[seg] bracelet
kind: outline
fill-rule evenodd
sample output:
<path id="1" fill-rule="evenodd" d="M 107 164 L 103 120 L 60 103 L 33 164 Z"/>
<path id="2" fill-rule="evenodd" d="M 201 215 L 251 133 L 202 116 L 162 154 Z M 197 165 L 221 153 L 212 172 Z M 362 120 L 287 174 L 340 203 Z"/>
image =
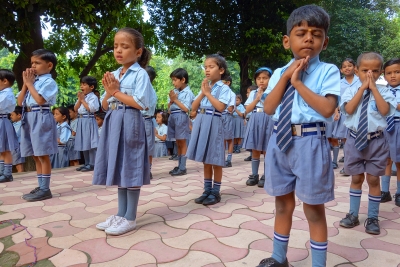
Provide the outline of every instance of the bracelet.
<path id="1" fill-rule="evenodd" d="M 114 97 L 116 93 L 121 92 L 119 90 L 115 91 L 112 95 L 112 97 Z"/>

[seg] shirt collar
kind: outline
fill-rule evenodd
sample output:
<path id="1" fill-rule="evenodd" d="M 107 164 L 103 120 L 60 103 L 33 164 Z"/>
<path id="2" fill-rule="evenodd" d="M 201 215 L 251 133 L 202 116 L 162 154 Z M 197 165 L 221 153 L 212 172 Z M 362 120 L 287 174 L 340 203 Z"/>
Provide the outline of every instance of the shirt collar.
<path id="1" fill-rule="evenodd" d="M 223 80 L 221 80 L 217 81 L 214 85 L 213 88 L 217 86 L 220 87 L 224 85 L 225 84 L 221 81 Z"/>
<path id="2" fill-rule="evenodd" d="M 59 124 L 58 125 L 58 126 L 63 127 L 69 124 L 65 121 L 63 123 Z"/>
<path id="3" fill-rule="evenodd" d="M 36 81 L 37 79 L 52 78 L 52 75 L 50 74 L 41 74 L 43 75 L 36 76 Z"/>
<path id="4" fill-rule="evenodd" d="M 13 92 L 13 89 L 9 87 L 7 88 L 6 88 L 2 90 L 0 90 L 0 92 Z"/>
<path id="5" fill-rule="evenodd" d="M 396 86 L 397 87 L 392 87 L 389 85 L 388 84 L 388 88 L 392 90 L 392 89 L 396 90 L 400 90 L 400 85 Z"/>
<path id="6" fill-rule="evenodd" d="M 189 88 L 191 87 L 187 86 L 185 88 L 179 91 L 179 89 L 176 89 L 180 92 L 178 93 L 182 92 L 186 92 L 191 89 Z"/>

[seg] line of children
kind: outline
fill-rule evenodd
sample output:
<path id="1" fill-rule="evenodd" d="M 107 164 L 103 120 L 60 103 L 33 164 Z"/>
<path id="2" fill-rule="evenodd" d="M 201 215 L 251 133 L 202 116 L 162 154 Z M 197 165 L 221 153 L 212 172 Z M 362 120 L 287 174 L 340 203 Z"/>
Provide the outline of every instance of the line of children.
<path id="1" fill-rule="evenodd" d="M 233 149 L 234 151 L 234 146 L 233 142 L 234 140 L 234 125 L 232 112 L 236 109 L 236 96 L 234 92 L 230 89 L 230 100 L 228 104 L 227 103 L 227 108 L 223 111 L 222 115 L 224 134 L 224 140 L 225 138 L 224 144 L 226 143 L 228 147 L 228 153 L 227 158 L 225 162 L 225 167 L 232 167 L 232 162 L 231 164 Z M 231 82 L 232 84 L 232 80 L 231 76 L 229 76 L 224 79 L 224 84 L 228 86 L 230 88 Z"/>
<path id="2" fill-rule="evenodd" d="M 75 139 L 77 128 L 78 119 L 77 116 L 78 115 L 76 111 L 75 110 L 75 105 L 70 105 L 67 107 L 69 111 L 70 123 L 69 123 L 71 130 L 71 134 L 70 138 L 67 143 L 68 153 L 70 164 L 70 166 L 77 166 L 79 165 L 80 155 L 80 151 L 75 150 Z"/>
<path id="3" fill-rule="evenodd" d="M 165 142 L 167 138 L 168 126 L 167 128 L 168 120 L 168 114 L 162 111 L 160 111 L 156 113 L 156 121 L 157 125 L 155 129 L 155 145 L 153 157 L 162 157 L 167 156 L 167 150 Z"/>
<path id="4" fill-rule="evenodd" d="M 14 111 L 10 114 L 10 118 L 13 123 L 13 126 L 17 136 L 18 140 L 19 144 L 20 143 L 21 137 L 21 128 L 22 122 L 21 124 L 22 112 L 22 108 L 19 106 L 15 106 L 15 107 Z M 15 166 L 18 173 L 23 172 L 24 172 L 24 168 L 25 158 L 21 156 L 20 148 L 19 146 L 16 150 L 12 151 L 13 162 L 13 166 Z"/>
<path id="5" fill-rule="evenodd" d="M 69 166 L 69 156 L 67 144 L 72 134 L 72 131 L 69 124 L 69 112 L 68 108 L 64 107 L 59 107 L 54 110 L 54 118 L 57 124 L 57 134 L 58 152 L 50 156 L 51 164 L 52 168 L 63 168 Z"/>
<path id="6" fill-rule="evenodd" d="M 244 134 L 244 122 L 245 108 L 242 103 L 242 97 L 239 93 L 237 96 L 236 94 L 236 107 L 233 113 L 234 136 L 234 141 L 233 152 L 236 153 L 240 153 L 241 145 Z"/>

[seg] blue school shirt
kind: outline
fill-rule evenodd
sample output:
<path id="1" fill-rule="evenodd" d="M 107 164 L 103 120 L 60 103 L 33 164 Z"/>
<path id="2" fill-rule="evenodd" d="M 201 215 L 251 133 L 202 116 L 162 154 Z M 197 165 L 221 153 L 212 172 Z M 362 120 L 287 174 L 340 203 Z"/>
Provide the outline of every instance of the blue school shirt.
<path id="1" fill-rule="evenodd" d="M 42 74 L 44 75 L 37 76 L 35 81 L 33 85 L 38 93 L 40 95 L 44 98 L 46 102 L 42 105 L 47 105 L 51 106 L 55 104 L 58 91 L 58 87 L 56 83 L 53 79 L 51 75 L 52 74 Z M 24 105 L 28 107 L 38 105 L 28 90 L 26 94 L 26 99 L 23 104 Z"/>
<path id="2" fill-rule="evenodd" d="M 256 93 L 261 89 L 257 89 L 252 91 L 251 91 L 248 98 L 245 103 L 244 106 L 246 106 L 250 104 L 255 100 L 256 96 Z M 256 105 L 255 108 L 263 108 L 264 106 L 264 102 L 267 95 L 266 91 L 265 91 L 262 96 L 260 100 Z"/>
<path id="3" fill-rule="evenodd" d="M 98 97 L 92 92 L 91 92 L 86 95 L 85 96 L 85 100 L 87 103 L 89 107 L 89 111 L 88 109 L 87 111 L 83 104 L 81 104 L 77 112 L 80 114 L 85 114 L 94 113 L 98 111 L 100 106 L 99 103 Z M 76 104 L 77 104 L 79 100 L 75 103 Z"/>
<path id="4" fill-rule="evenodd" d="M 154 89 L 152 88 L 149 77 L 147 73 L 138 63 L 134 63 L 133 65 L 129 67 L 125 74 L 120 78 L 119 78 L 122 68 L 122 67 L 113 72 L 112 72 L 115 77 L 120 83 L 120 91 L 128 95 L 132 96 L 136 103 L 144 109 L 151 106 Z M 106 101 L 109 103 L 115 102 L 119 102 L 117 98 L 111 97 Z M 101 102 L 104 99 L 106 92 L 104 92 L 101 98 Z"/>
<path id="5" fill-rule="evenodd" d="M 329 94 L 338 96 L 338 100 L 339 102 L 340 90 L 340 74 L 339 70 L 335 65 L 326 63 L 320 61 L 318 56 L 317 56 L 310 60 L 307 70 L 303 71 L 301 80 L 308 88 L 319 95 L 324 96 Z M 307 104 L 297 91 L 295 91 L 294 99 L 292 109 L 291 124 L 298 124 L 320 122 L 333 122 L 333 117 L 326 118 L 320 114 Z M 265 90 L 268 95 L 274 88 L 284 72 L 292 63 L 294 60 L 293 58 L 287 65 L 282 68 L 278 68 L 273 74 L 269 82 L 268 88 Z M 273 121 L 278 121 L 280 112 L 281 105 L 279 105 L 276 110 L 273 116 Z"/>
<path id="6" fill-rule="evenodd" d="M 388 87 L 390 91 L 395 90 L 395 101 L 397 105 L 396 104 L 396 107 L 394 115 L 396 117 L 400 117 L 400 112 L 397 108 L 398 103 L 399 105 L 400 103 L 400 85 L 394 88 L 388 85 Z"/>
<path id="7" fill-rule="evenodd" d="M 230 88 L 230 99 L 225 110 L 226 111 L 228 111 L 228 107 L 229 107 L 233 106 L 235 110 L 236 104 L 236 95 Z"/>
<path id="8" fill-rule="evenodd" d="M 359 80 L 359 77 L 355 75 L 354 76 L 353 80 L 350 85 L 347 80 L 345 79 L 347 78 L 342 78 L 340 82 L 341 92 L 340 90 L 340 94 L 342 97 L 346 89 L 353 85 L 354 84 Z"/>
<path id="9" fill-rule="evenodd" d="M 64 144 L 66 144 L 70 138 L 71 136 L 71 131 L 70 127 L 67 122 L 64 122 L 60 124 L 58 122 L 57 127 L 57 133 L 59 133 L 58 138 L 59 138 L 61 143 Z M 59 131 L 60 130 L 62 131 Z"/>
<path id="10" fill-rule="evenodd" d="M 155 91 L 151 84 L 150 83 L 151 89 L 151 96 L 150 98 L 151 102 L 150 106 L 145 109 L 146 110 L 141 110 L 142 115 L 146 117 L 153 117 L 154 115 L 157 102 L 157 96 Z"/>
<path id="11" fill-rule="evenodd" d="M 220 91 L 218 99 L 221 102 L 225 104 L 228 104 L 230 100 L 230 88 L 221 81 L 217 81 L 211 89 L 211 95 L 215 98 L 218 91 L 219 89 Z M 208 98 L 204 96 L 200 103 L 200 106 L 203 107 L 213 107 L 211 103 L 208 99 Z M 200 96 L 201 92 L 201 90 L 195 98 L 196 99 Z"/>
<path id="12" fill-rule="evenodd" d="M 380 130 L 384 130 L 387 126 L 386 116 L 392 116 L 395 112 L 397 104 L 395 99 L 389 88 L 383 86 L 377 85 L 378 90 L 382 96 L 385 101 L 389 103 L 390 107 L 389 113 L 385 116 L 381 115 L 378 110 L 374 96 L 371 91 L 367 112 L 368 116 L 368 132 L 374 132 Z M 355 95 L 362 84 L 360 80 L 359 80 L 346 90 L 342 97 L 340 107 L 343 113 L 347 116 L 344 125 L 351 130 L 357 132 L 358 126 L 362 105 L 362 98 L 359 103 L 356 111 L 351 115 L 347 114 L 345 110 L 345 104 L 351 100 Z M 366 91 L 362 94 L 365 95 Z"/>
<path id="13" fill-rule="evenodd" d="M 167 135 L 168 127 L 164 124 L 160 124 L 162 125 L 158 125 L 154 128 L 158 131 L 158 135 L 163 136 L 163 135 Z M 156 143 L 158 141 L 161 141 L 156 135 L 155 139 Z"/>
<path id="14" fill-rule="evenodd" d="M 238 107 L 237 105 L 235 110 L 237 110 L 242 113 L 246 112 L 245 111 L 245 108 L 241 103 Z M 235 112 L 237 111 L 234 111 L 233 116 L 238 117 L 239 115 Z"/>
<path id="15" fill-rule="evenodd" d="M 71 120 L 70 123 L 70 127 L 72 131 L 76 132 L 77 128 L 77 125 L 78 119 L 73 119 L 75 120 Z M 76 137 L 71 134 L 71 137 L 69 137 L 74 139 Z"/>
<path id="16" fill-rule="evenodd" d="M 8 114 L 14 111 L 15 110 L 16 102 L 15 95 L 14 97 L 13 90 L 10 88 L 6 88 L 0 91 L 0 114 Z"/>
<path id="17" fill-rule="evenodd" d="M 102 127 L 102 126 L 100 127 L 98 127 L 98 135 L 100 138 Z"/>
<path id="18" fill-rule="evenodd" d="M 189 86 L 187 86 L 182 90 L 174 89 L 174 91 L 177 95 L 178 100 L 189 110 L 191 109 L 192 103 L 195 97 Z M 176 110 L 180 109 L 178 105 L 174 102 L 170 107 L 170 110 Z M 170 100 L 168 97 L 168 102 L 169 104 Z"/>
<path id="19" fill-rule="evenodd" d="M 22 124 L 21 119 L 20 121 L 14 122 L 13 121 L 13 126 L 15 130 L 18 140 L 18 142 L 20 142 L 21 134 L 21 126 Z"/>

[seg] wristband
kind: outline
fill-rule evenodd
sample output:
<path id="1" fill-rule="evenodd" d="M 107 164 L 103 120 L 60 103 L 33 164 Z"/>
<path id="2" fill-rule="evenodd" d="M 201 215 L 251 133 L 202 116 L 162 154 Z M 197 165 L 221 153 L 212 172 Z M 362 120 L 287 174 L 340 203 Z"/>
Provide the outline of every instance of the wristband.
<path id="1" fill-rule="evenodd" d="M 114 97 L 116 93 L 121 92 L 118 90 L 116 91 L 111 95 Z"/>

